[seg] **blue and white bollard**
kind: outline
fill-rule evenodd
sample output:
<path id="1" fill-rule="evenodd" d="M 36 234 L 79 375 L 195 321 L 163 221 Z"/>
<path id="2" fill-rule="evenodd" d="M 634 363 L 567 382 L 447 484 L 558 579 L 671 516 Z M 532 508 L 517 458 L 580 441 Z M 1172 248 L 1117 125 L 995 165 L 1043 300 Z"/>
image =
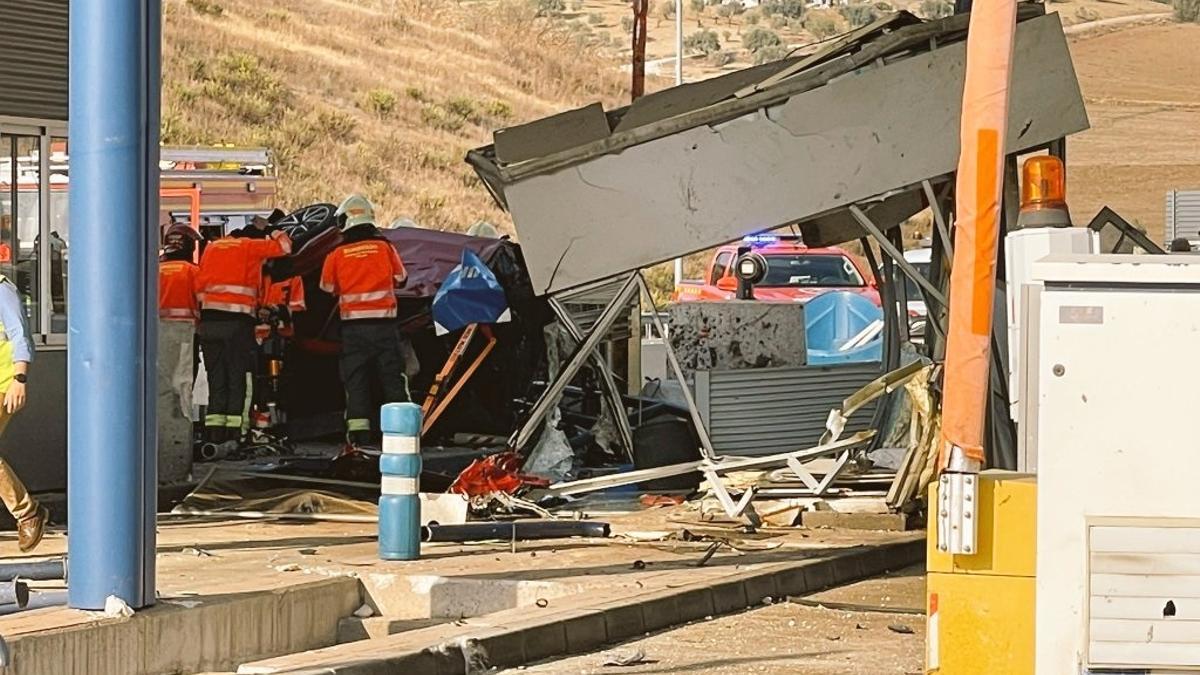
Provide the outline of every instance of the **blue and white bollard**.
<path id="1" fill-rule="evenodd" d="M 419 498 L 419 478 L 422 468 L 419 443 L 422 419 L 420 406 L 412 403 L 391 403 L 383 406 L 381 412 L 381 428 L 383 435 L 380 469 L 382 475 L 379 508 L 378 537 L 380 558 L 386 560 L 414 560 L 419 557 L 420 545 L 421 508 Z"/>

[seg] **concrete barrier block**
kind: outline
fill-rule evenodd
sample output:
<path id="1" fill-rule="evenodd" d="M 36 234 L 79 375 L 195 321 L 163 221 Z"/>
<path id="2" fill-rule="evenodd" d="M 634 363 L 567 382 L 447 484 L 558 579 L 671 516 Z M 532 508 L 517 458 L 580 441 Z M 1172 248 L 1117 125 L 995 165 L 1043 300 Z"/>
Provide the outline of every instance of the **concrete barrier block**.
<path id="1" fill-rule="evenodd" d="M 714 616 L 743 609 L 749 605 L 744 584 L 739 580 L 718 583 L 711 585 L 711 595 L 713 603 Z"/>

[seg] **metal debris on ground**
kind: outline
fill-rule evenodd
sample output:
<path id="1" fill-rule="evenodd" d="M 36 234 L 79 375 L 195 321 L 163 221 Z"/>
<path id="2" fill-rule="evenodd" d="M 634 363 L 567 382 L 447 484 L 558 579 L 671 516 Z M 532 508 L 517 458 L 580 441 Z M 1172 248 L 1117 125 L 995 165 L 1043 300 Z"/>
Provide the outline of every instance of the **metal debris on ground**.
<path id="1" fill-rule="evenodd" d="M 195 547 L 186 547 L 181 549 L 180 553 L 197 557 L 214 557 L 214 554 L 206 550 Z"/>
<path id="2" fill-rule="evenodd" d="M 134 616 L 134 610 L 122 599 L 113 595 L 106 596 L 103 614 L 108 617 L 123 617 L 127 618 Z"/>
<path id="3" fill-rule="evenodd" d="M 724 543 L 720 541 L 715 541 L 708 547 L 702 557 L 695 564 L 696 567 L 704 567 L 708 562 L 717 552 Z"/>
<path id="4" fill-rule="evenodd" d="M 805 597 L 789 597 L 788 602 L 804 606 L 831 610 L 842 611 L 870 613 L 900 614 L 907 615 L 923 616 L 927 613 L 922 609 L 903 607 L 890 607 L 890 606 L 828 601 Z"/>
<path id="5" fill-rule="evenodd" d="M 889 624 L 888 629 L 893 632 L 900 634 L 914 634 L 914 630 L 910 626 L 903 624 Z"/>
<path id="6" fill-rule="evenodd" d="M 648 663 L 645 652 L 641 649 L 629 650 L 631 651 L 613 652 L 606 654 L 602 665 L 606 667 L 625 667 Z"/>

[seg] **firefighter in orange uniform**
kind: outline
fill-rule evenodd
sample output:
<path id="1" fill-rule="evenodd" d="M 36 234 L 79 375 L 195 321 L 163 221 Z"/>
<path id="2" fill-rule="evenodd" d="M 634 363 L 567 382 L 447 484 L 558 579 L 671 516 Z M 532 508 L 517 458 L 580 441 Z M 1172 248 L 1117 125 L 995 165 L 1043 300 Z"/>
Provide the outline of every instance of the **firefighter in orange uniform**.
<path id="1" fill-rule="evenodd" d="M 372 372 L 378 375 L 386 402 L 407 402 L 409 398 L 397 314 L 396 288 L 406 281 L 405 269 L 393 245 L 382 236 L 374 223 L 374 209 L 370 201 L 360 195 L 352 195 L 340 205 L 336 214 L 343 231 L 343 242 L 325 259 L 320 282 L 321 289 L 338 298 L 341 323 L 341 350 L 339 366 L 346 394 L 347 441 L 353 446 L 370 444 L 372 420 L 377 418 L 378 406 L 370 400 Z"/>
<path id="2" fill-rule="evenodd" d="M 291 315 L 305 311 L 306 307 L 305 292 L 302 278 L 297 276 L 278 282 L 274 282 L 269 275 L 264 275 L 260 301 L 260 322 L 264 323 L 271 320 L 280 322 L 282 334 L 290 338 L 291 333 Z M 259 338 L 263 337 L 260 329 Z"/>
<path id="3" fill-rule="evenodd" d="M 175 225 L 168 230 L 164 237 L 164 244 L 159 265 L 159 315 L 161 320 L 187 322 L 194 325 L 200 318 L 200 311 L 196 295 L 196 277 L 199 268 L 193 261 L 196 243 L 199 237 L 195 231 L 185 225 Z"/>
<path id="4" fill-rule="evenodd" d="M 258 432 L 266 432 L 284 421 L 279 406 L 280 393 L 287 339 L 294 335 L 294 318 L 297 313 L 305 311 L 306 307 L 303 279 L 297 276 L 275 283 L 269 274 L 264 274 L 255 335 L 257 346 L 257 366 L 253 389 L 253 403 L 251 413 L 251 426 Z"/>
<path id="5" fill-rule="evenodd" d="M 201 261 L 197 282 L 201 314 L 198 334 L 208 376 L 209 402 L 205 422 L 205 442 L 236 446 L 240 440 L 246 394 L 246 378 L 253 365 L 256 315 L 263 278 L 263 264 L 266 260 L 291 253 L 292 242 L 283 230 L 270 230 L 266 219 L 256 217 L 253 223 L 245 228 L 208 244 Z"/>

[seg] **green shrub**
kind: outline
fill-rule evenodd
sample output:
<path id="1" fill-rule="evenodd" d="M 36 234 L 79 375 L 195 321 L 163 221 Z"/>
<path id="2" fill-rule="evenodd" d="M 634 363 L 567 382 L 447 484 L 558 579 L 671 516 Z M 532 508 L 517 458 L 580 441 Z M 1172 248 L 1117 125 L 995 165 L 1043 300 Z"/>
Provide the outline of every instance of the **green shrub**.
<path id="1" fill-rule="evenodd" d="M 592 12 L 588 16 L 588 20 L 589 24 L 594 25 L 602 25 L 604 22 L 604 17 L 599 13 Z"/>
<path id="2" fill-rule="evenodd" d="M 691 34 L 686 37 L 684 41 L 684 47 L 687 52 L 709 55 L 721 51 L 721 45 L 717 33 L 711 30 L 703 30 Z"/>
<path id="3" fill-rule="evenodd" d="M 462 129 L 465 123 L 462 117 L 450 114 L 440 106 L 432 105 L 427 105 L 422 110 L 421 115 L 423 123 L 427 126 L 441 131 L 456 132 Z"/>
<path id="4" fill-rule="evenodd" d="M 733 62 L 735 57 L 732 53 L 720 50 L 708 53 L 707 60 L 711 66 L 721 68 Z"/>
<path id="5" fill-rule="evenodd" d="M 427 102 L 428 99 L 421 88 L 413 86 L 408 86 L 405 90 L 406 96 L 410 99 L 419 102 Z"/>
<path id="6" fill-rule="evenodd" d="M 364 98 L 362 106 L 365 110 L 383 119 L 389 116 L 394 112 L 398 102 L 395 94 L 389 90 L 385 89 L 374 89 L 367 92 Z"/>
<path id="7" fill-rule="evenodd" d="M 460 96 L 448 99 L 443 106 L 448 114 L 457 116 L 465 120 L 472 120 L 477 117 L 476 106 L 475 102 L 471 98 Z"/>
<path id="8" fill-rule="evenodd" d="M 484 113 L 490 118 L 497 120 L 507 120 L 512 118 L 513 112 L 511 105 L 505 101 L 497 100 L 488 101 L 484 106 Z"/>
<path id="9" fill-rule="evenodd" d="M 324 136 L 340 142 L 351 142 L 353 138 L 357 123 L 350 115 L 336 110 L 329 110 L 318 113 L 316 125 Z"/>
<path id="10" fill-rule="evenodd" d="M 187 0 L 187 5 L 198 14 L 219 17 L 223 15 L 224 11 L 223 6 L 211 0 Z"/>
<path id="11" fill-rule="evenodd" d="M 837 34 L 840 30 L 834 14 L 827 12 L 811 12 L 806 18 L 804 22 L 804 27 L 818 39 L 822 40 Z"/>
<path id="12" fill-rule="evenodd" d="M 787 57 L 789 50 L 782 45 L 764 47 L 754 53 L 753 64 L 758 65 L 779 60 Z"/>
<path id="13" fill-rule="evenodd" d="M 676 4 L 675 0 L 661 0 L 658 9 L 659 16 L 664 19 L 674 19 L 676 14 Z"/>
<path id="14" fill-rule="evenodd" d="M 779 46 L 783 44 L 781 39 L 777 33 L 766 29 L 755 27 L 745 33 L 742 40 L 743 46 L 753 52 L 757 52 L 763 48 Z"/>
<path id="15" fill-rule="evenodd" d="M 790 18 L 800 18 L 804 16 L 806 7 L 805 0 L 767 0 L 760 5 L 764 14 L 769 16 L 778 15 Z"/>
<path id="16" fill-rule="evenodd" d="M 204 96 L 216 102 L 248 124 L 261 124 L 280 120 L 287 109 L 290 92 L 285 86 L 256 56 L 242 52 L 232 52 L 202 66 L 193 64 L 192 75 L 202 82 L 200 89 Z"/>
<path id="17" fill-rule="evenodd" d="M 856 4 L 854 5 L 844 5 L 839 8 L 839 12 L 852 28 L 855 28 L 869 24 L 875 21 L 880 17 L 877 8 L 870 4 Z"/>
<path id="18" fill-rule="evenodd" d="M 706 0 L 690 0 L 690 6 L 693 11 L 699 13 L 703 13 L 707 5 Z"/>
<path id="19" fill-rule="evenodd" d="M 567 8 L 564 0 L 533 0 L 536 16 L 554 16 L 565 12 Z"/>

